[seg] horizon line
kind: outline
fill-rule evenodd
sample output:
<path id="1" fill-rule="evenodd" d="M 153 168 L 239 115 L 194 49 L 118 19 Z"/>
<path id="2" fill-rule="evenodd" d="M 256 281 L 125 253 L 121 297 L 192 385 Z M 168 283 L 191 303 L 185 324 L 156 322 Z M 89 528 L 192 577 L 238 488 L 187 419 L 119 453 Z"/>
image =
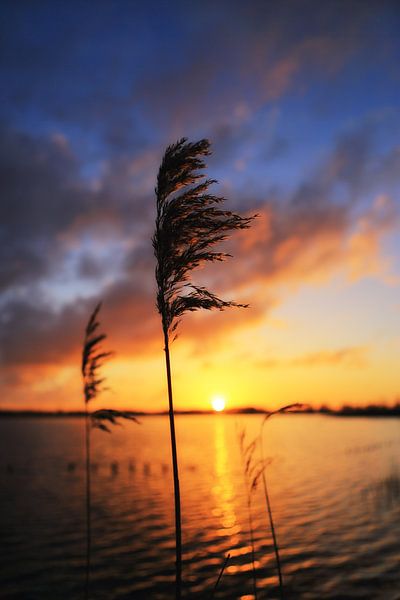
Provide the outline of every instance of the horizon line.
<path id="1" fill-rule="evenodd" d="M 308 405 L 279 414 L 323 414 L 335 416 L 349 416 L 353 415 L 358 416 L 400 416 L 400 402 L 399 401 L 391 406 L 384 404 L 371 404 L 362 406 L 348 405 L 344 405 L 339 408 L 331 408 L 326 406 L 314 407 Z M 53 417 L 84 416 L 86 411 L 80 410 L 64 410 L 16 409 L 0 408 L 0 417 L 15 416 L 46 416 Z M 210 409 L 178 409 L 174 411 L 175 415 L 213 415 L 262 414 L 267 414 L 273 411 L 266 409 L 255 407 L 241 407 L 226 409 L 220 412 Z M 168 416 L 168 410 L 154 411 L 147 411 L 132 409 L 124 409 L 125 412 L 135 416 Z"/>

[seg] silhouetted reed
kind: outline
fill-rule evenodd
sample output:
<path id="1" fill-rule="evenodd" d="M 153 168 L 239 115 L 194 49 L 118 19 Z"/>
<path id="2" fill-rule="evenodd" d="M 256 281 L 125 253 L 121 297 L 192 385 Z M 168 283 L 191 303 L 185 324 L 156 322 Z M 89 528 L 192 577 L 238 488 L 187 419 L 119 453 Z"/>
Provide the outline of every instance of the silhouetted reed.
<path id="1" fill-rule="evenodd" d="M 225 557 L 222 565 L 216 582 L 212 592 L 211 594 L 211 598 L 214 598 L 219 585 L 221 579 L 230 559 L 230 554 L 228 553 Z"/>
<path id="2" fill-rule="evenodd" d="M 280 598 L 283 600 L 283 581 L 280 557 L 273 517 L 272 510 L 265 472 L 267 464 L 264 454 L 263 447 L 263 428 L 268 419 L 274 415 L 290 412 L 303 409 L 306 406 L 299 403 L 294 403 L 280 408 L 274 411 L 268 411 L 262 421 L 259 435 L 250 442 L 246 443 L 246 433 L 244 428 L 238 430 L 238 435 L 239 445 L 242 463 L 246 493 L 247 507 L 251 545 L 252 558 L 253 590 L 254 597 L 257 598 L 257 581 L 255 565 L 255 554 L 254 533 L 251 504 L 253 494 L 256 490 L 261 477 L 263 484 L 263 488 L 275 554 L 279 583 Z M 254 454 L 258 443 L 260 447 L 260 453 L 261 459 L 256 459 Z"/>
<path id="3" fill-rule="evenodd" d="M 176 547 L 176 599 L 181 599 L 182 560 L 180 492 L 174 414 L 171 370 L 169 346 L 172 334 L 176 337 L 176 329 L 182 316 L 189 311 L 217 309 L 221 310 L 233 306 L 244 306 L 231 301 L 224 301 L 205 288 L 194 285 L 188 278 L 193 269 L 207 262 L 223 261 L 229 255 L 225 253 L 212 251 L 213 246 L 225 240 L 232 231 L 248 228 L 253 217 L 245 218 L 217 207 L 225 200 L 209 193 L 208 189 L 216 180 L 206 179 L 199 171 L 206 167 L 203 157 L 210 155 L 210 143 L 206 138 L 192 144 L 183 138 L 167 147 L 160 166 L 155 190 L 157 211 L 153 245 L 156 259 L 157 307 L 161 316 L 165 356 L 169 406 L 169 416 L 172 456 L 174 488 Z"/>
<path id="4" fill-rule="evenodd" d="M 243 471 L 246 494 L 247 507 L 251 548 L 252 571 L 253 579 L 253 590 L 254 598 L 257 599 L 257 581 L 255 565 L 255 555 L 254 532 L 252 514 L 252 505 L 251 507 L 252 496 L 257 487 L 259 479 L 263 471 L 265 466 L 263 462 L 255 459 L 254 455 L 257 444 L 257 438 L 248 443 L 246 441 L 246 433 L 244 428 L 239 430 L 238 435 L 239 445 L 242 462 Z"/>
<path id="5" fill-rule="evenodd" d="M 85 407 L 85 438 L 86 460 L 86 566 L 85 599 L 89 598 L 90 571 L 91 561 L 91 434 L 91 423 L 88 403 L 95 399 L 101 389 L 104 379 L 99 376 L 99 370 L 104 361 L 112 354 L 109 352 L 104 352 L 100 350 L 101 343 L 105 340 L 106 335 L 97 331 L 99 327 L 98 316 L 101 306 L 100 302 L 95 308 L 88 321 L 85 332 L 82 355 L 82 364 L 81 368 L 83 381 L 83 387 Z"/>
<path id="6" fill-rule="evenodd" d="M 280 408 L 274 411 L 268 411 L 263 419 L 261 424 L 259 438 L 261 461 L 264 466 L 261 473 L 262 477 L 264 494 L 267 507 L 268 518 L 274 547 L 279 583 L 280 599 L 284 600 L 284 595 L 283 578 L 280 558 L 279 549 L 273 517 L 272 510 L 265 472 L 266 464 L 264 456 L 263 443 L 263 428 L 268 419 L 274 415 L 303 409 L 305 405 L 298 403 L 294 403 Z"/>
<path id="7" fill-rule="evenodd" d="M 95 427 L 104 431 L 111 432 L 106 423 L 117 424 L 117 418 L 124 418 L 137 421 L 135 417 L 125 412 L 113 410 L 102 409 L 90 414 L 89 409 L 89 402 L 95 400 L 100 392 L 104 390 L 103 384 L 105 379 L 101 377 L 99 372 L 102 365 L 113 353 L 102 351 L 101 346 L 107 335 L 99 332 L 99 325 L 98 316 L 101 306 L 100 302 L 95 308 L 90 317 L 86 327 L 83 344 L 81 369 L 83 382 L 83 390 L 85 406 L 85 436 L 86 466 L 86 564 L 85 599 L 89 598 L 91 550 L 91 428 Z"/>
<path id="8" fill-rule="evenodd" d="M 100 409 L 91 414 L 92 427 L 100 429 L 106 432 L 111 433 L 110 425 L 120 425 L 119 419 L 129 420 L 134 422 L 140 424 L 139 420 L 135 416 L 130 413 L 126 411 L 122 411 L 111 409 Z"/>

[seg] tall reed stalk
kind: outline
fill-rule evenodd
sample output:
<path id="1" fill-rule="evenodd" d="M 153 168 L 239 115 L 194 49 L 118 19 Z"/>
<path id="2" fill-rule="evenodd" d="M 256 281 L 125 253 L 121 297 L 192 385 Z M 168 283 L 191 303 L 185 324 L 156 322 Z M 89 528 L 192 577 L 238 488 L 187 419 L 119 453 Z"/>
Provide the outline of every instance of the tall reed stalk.
<path id="1" fill-rule="evenodd" d="M 112 353 L 101 351 L 101 344 L 106 338 L 106 334 L 97 332 L 100 325 L 98 320 L 98 316 L 101 306 L 100 302 L 91 314 L 85 330 L 82 354 L 82 362 L 81 367 L 83 383 L 83 391 L 85 406 L 85 445 L 86 459 L 85 463 L 86 467 L 86 567 L 85 590 L 85 598 L 89 599 L 91 556 L 91 442 L 91 420 L 89 410 L 89 402 L 93 401 L 101 390 L 104 379 L 99 374 L 99 369 L 104 362 Z"/>
<path id="2" fill-rule="evenodd" d="M 216 180 L 206 179 L 199 171 L 206 167 L 203 157 L 210 155 L 210 143 L 206 138 L 192 144 L 184 138 L 167 147 L 160 166 L 155 190 L 156 198 L 156 219 L 155 230 L 152 241 L 156 260 L 157 308 L 161 318 L 164 346 L 168 394 L 170 431 L 173 472 L 175 512 L 176 564 L 175 599 L 180 600 L 182 587 L 182 544 L 180 491 L 170 354 L 170 343 L 182 316 L 189 311 L 219 309 L 235 306 L 244 306 L 231 301 L 224 301 L 205 288 L 194 285 L 188 278 L 192 270 L 205 263 L 226 260 L 228 254 L 211 250 L 213 246 L 225 240 L 232 231 L 248 228 L 253 217 L 243 217 L 218 207 L 225 199 L 211 194 L 207 190 Z"/>
<path id="3" fill-rule="evenodd" d="M 95 400 L 100 392 L 104 390 L 103 384 L 106 378 L 101 377 L 99 371 L 105 360 L 114 353 L 102 351 L 101 347 L 102 343 L 106 338 L 106 334 L 97 332 L 100 326 L 98 319 L 101 303 L 98 303 L 91 315 L 86 326 L 83 343 L 81 368 L 83 383 L 83 391 L 85 407 L 85 450 L 86 458 L 85 462 L 86 472 L 86 552 L 85 587 L 85 600 L 89 598 L 91 558 L 91 474 L 91 427 L 96 427 L 104 431 L 111 432 L 106 423 L 117 424 L 117 419 L 122 418 L 129 419 L 137 422 L 136 418 L 128 413 L 115 410 L 102 409 L 89 413 L 89 402 Z"/>
<path id="4" fill-rule="evenodd" d="M 267 412 L 261 423 L 259 439 L 261 462 L 264 466 L 262 470 L 262 475 L 263 489 L 266 502 L 268 518 L 273 542 L 276 564 L 278 574 L 279 586 L 280 600 L 284 600 L 284 590 L 283 579 L 279 549 L 274 522 L 270 498 L 267 483 L 265 471 L 266 469 L 266 463 L 264 455 L 263 432 L 265 424 L 270 417 L 277 414 L 290 412 L 294 410 L 300 410 L 304 408 L 304 405 L 298 403 L 287 405 L 276 410 Z"/>
<path id="5" fill-rule="evenodd" d="M 246 433 L 244 428 L 238 432 L 239 445 L 242 462 L 244 481 L 246 493 L 247 509 L 248 517 L 251 548 L 253 587 L 253 593 L 255 600 L 257 600 L 257 581 L 255 563 L 255 551 L 254 532 L 252 512 L 252 496 L 257 488 L 259 479 L 264 469 L 264 465 L 262 462 L 255 460 L 254 455 L 257 439 L 254 440 L 247 444 L 246 441 Z"/>

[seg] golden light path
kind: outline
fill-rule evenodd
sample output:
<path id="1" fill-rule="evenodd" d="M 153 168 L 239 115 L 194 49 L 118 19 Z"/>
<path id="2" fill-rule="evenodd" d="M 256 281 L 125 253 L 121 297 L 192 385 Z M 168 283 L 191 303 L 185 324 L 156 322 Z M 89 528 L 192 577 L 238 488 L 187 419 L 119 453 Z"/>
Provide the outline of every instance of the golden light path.
<path id="1" fill-rule="evenodd" d="M 221 396 L 217 395 L 219 396 L 214 396 L 211 401 L 211 404 L 214 411 L 219 412 L 223 411 L 225 407 L 226 403 L 225 399 Z"/>

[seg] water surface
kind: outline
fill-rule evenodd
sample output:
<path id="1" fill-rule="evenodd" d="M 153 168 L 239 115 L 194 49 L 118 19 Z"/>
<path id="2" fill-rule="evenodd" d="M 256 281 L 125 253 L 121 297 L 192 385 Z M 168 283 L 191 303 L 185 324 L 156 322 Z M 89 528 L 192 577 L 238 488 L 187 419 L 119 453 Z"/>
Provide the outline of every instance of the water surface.
<path id="1" fill-rule="evenodd" d="M 391 418 L 343 418 L 315 415 L 290 415 L 271 418 L 264 429 L 264 447 L 268 462 L 266 473 L 281 552 L 287 599 L 400 599 L 400 419 Z M 83 598 L 85 545 L 83 423 L 81 418 L 8 418 L 0 420 L 0 447 L 2 462 L 0 471 L 1 499 L 0 597 L 5 599 L 56 600 Z M 92 598 L 112 600 L 130 598 L 156 599 L 173 598 L 174 550 L 173 494 L 167 417 L 143 417 L 140 426 L 129 423 L 110 434 L 93 431 L 93 541 Z M 225 555 L 232 555 L 215 598 L 228 599 L 253 599 L 251 550 L 246 491 L 236 429 L 245 427 L 248 440 L 260 433 L 261 415 L 177 416 L 182 508 L 184 555 L 183 571 L 185 598 L 209 598 Z M 278 598 L 277 575 L 262 486 L 251 497 L 255 544 L 258 598 Z"/>

